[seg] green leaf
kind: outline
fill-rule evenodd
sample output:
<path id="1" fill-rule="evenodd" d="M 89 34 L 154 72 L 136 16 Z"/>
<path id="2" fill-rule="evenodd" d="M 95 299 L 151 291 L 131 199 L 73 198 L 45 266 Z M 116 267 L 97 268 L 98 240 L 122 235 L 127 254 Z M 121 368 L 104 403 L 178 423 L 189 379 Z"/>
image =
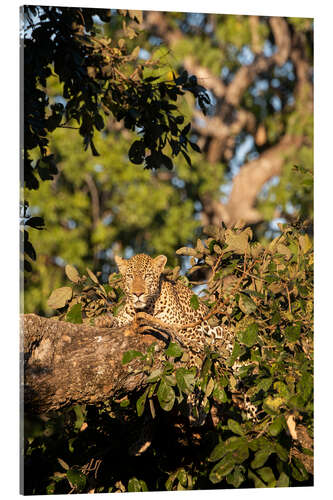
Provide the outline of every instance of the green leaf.
<path id="1" fill-rule="evenodd" d="M 173 357 L 177 358 L 180 357 L 183 353 L 183 351 L 180 346 L 176 343 L 170 342 L 168 347 L 165 352 L 165 354 L 169 357 Z"/>
<path id="2" fill-rule="evenodd" d="M 270 376 L 269 378 L 264 378 L 260 380 L 256 387 L 256 389 L 255 393 L 260 392 L 258 391 L 262 390 L 266 393 L 272 384 L 273 380 Z"/>
<path id="3" fill-rule="evenodd" d="M 128 363 L 137 357 L 143 358 L 144 356 L 141 352 L 134 350 L 128 350 L 130 351 L 126 351 L 123 355 L 122 362 L 123 365 Z"/>
<path id="4" fill-rule="evenodd" d="M 277 416 L 268 428 L 268 430 L 269 434 L 275 437 L 276 436 L 281 432 L 284 427 L 285 423 L 285 420 L 283 416 L 281 415 L 279 416 Z"/>
<path id="5" fill-rule="evenodd" d="M 86 483 L 86 476 L 81 472 L 77 470 L 73 469 L 69 469 L 66 474 L 68 479 L 73 486 L 79 490 L 81 490 L 85 487 Z"/>
<path id="6" fill-rule="evenodd" d="M 227 475 L 234 469 L 235 463 L 231 455 L 232 454 L 228 454 L 220 461 L 214 466 L 209 475 L 209 477 L 210 481 L 214 484 L 221 482 L 223 478 Z"/>
<path id="7" fill-rule="evenodd" d="M 148 377 L 147 376 L 146 382 L 151 383 L 158 381 L 161 376 L 163 372 L 161 369 L 156 369 L 152 371 Z"/>
<path id="8" fill-rule="evenodd" d="M 298 326 L 288 326 L 285 331 L 285 335 L 287 340 L 292 343 L 297 341 L 299 339 L 300 335 L 300 325 L 296 325 Z"/>
<path id="9" fill-rule="evenodd" d="M 244 344 L 248 347 L 252 347 L 258 340 L 258 326 L 256 323 L 252 323 L 247 327 L 245 331 L 240 332 L 237 336 L 240 342 Z"/>
<path id="10" fill-rule="evenodd" d="M 72 298 L 72 294 L 73 292 L 71 287 L 62 287 L 53 291 L 50 296 L 47 302 L 47 305 L 51 308 L 55 309 L 59 309 L 65 306 L 68 301 Z"/>
<path id="11" fill-rule="evenodd" d="M 138 399 L 136 403 L 136 405 L 137 413 L 139 417 L 143 414 L 147 397 L 149 389 L 149 386 L 144 392 Z"/>
<path id="12" fill-rule="evenodd" d="M 230 366 L 232 366 L 236 360 L 240 355 L 244 353 L 244 348 L 241 348 L 240 344 L 237 342 L 235 342 L 234 345 L 232 353 L 229 359 L 228 364 Z"/>
<path id="13" fill-rule="evenodd" d="M 243 313 L 244 312 L 246 314 L 250 314 L 256 311 L 256 305 L 252 299 L 246 295 L 242 293 L 240 295 L 239 302 L 239 306 Z"/>
<path id="14" fill-rule="evenodd" d="M 213 392 L 213 396 L 216 401 L 220 403 L 225 403 L 227 400 L 227 396 L 225 391 L 222 385 L 218 382 L 216 382 L 215 385 Z"/>
<path id="15" fill-rule="evenodd" d="M 166 383 L 164 379 L 162 379 L 160 383 L 158 388 L 157 395 L 161 408 L 166 411 L 170 411 L 173 407 L 175 400 L 175 393 L 172 387 Z"/>
<path id="16" fill-rule="evenodd" d="M 192 372 L 184 368 L 179 368 L 176 372 L 176 378 L 177 384 L 180 390 L 186 394 L 188 394 L 192 392 L 194 388 L 195 384 L 195 378 Z"/>
<path id="17" fill-rule="evenodd" d="M 85 420 L 85 417 L 86 413 L 81 405 L 75 405 L 73 408 L 76 418 L 75 424 L 75 428 L 76 430 L 80 430 L 81 427 Z"/>
<path id="18" fill-rule="evenodd" d="M 276 483 L 276 487 L 289 487 L 290 482 L 289 479 L 289 478 L 285 472 L 281 472 L 281 473 Z"/>
<path id="19" fill-rule="evenodd" d="M 245 478 L 244 474 L 245 470 L 244 466 L 238 465 L 237 465 L 233 471 L 227 475 L 226 479 L 228 484 L 230 484 L 236 488 L 237 488 L 244 482 Z"/>
<path id="20" fill-rule="evenodd" d="M 269 486 L 274 486 L 275 484 L 275 477 L 270 467 L 264 467 L 260 469 L 259 469 L 256 471 L 260 476 L 268 485 Z"/>
<path id="21" fill-rule="evenodd" d="M 262 467 L 265 463 L 274 450 L 265 448 L 266 449 L 259 449 L 256 453 L 254 458 L 251 463 L 251 467 L 255 469 Z"/>
<path id="22" fill-rule="evenodd" d="M 80 276 L 77 270 L 74 266 L 67 264 L 65 267 L 65 272 L 67 276 L 72 282 L 76 283 L 80 280 Z"/>
<path id="23" fill-rule="evenodd" d="M 302 462 L 297 458 L 293 457 L 293 459 L 291 465 L 292 476 L 298 481 L 303 482 L 301 481 L 306 481 L 308 478 L 308 473 L 305 468 Z"/>
<path id="24" fill-rule="evenodd" d="M 212 451 L 208 459 L 208 460 L 213 462 L 219 460 L 228 453 L 231 453 L 245 447 L 248 448 L 246 438 L 233 436 L 226 441 L 217 444 Z M 246 454 L 244 448 L 241 453 Z"/>
<path id="25" fill-rule="evenodd" d="M 228 419 L 228 421 L 227 423 L 229 428 L 234 434 L 243 435 L 244 435 L 244 432 L 240 424 L 236 421 L 232 419 Z"/>
<path id="26" fill-rule="evenodd" d="M 192 308 L 192 309 L 197 310 L 199 307 L 199 300 L 197 295 L 193 294 L 190 300 L 190 304 Z"/>
<path id="27" fill-rule="evenodd" d="M 133 477 L 128 482 L 128 491 L 131 492 L 138 492 L 142 491 L 141 483 L 137 478 Z"/>
<path id="28" fill-rule="evenodd" d="M 283 447 L 280 443 L 275 443 L 275 450 L 278 456 L 282 461 L 287 462 L 289 459 L 289 455 L 288 450 Z"/>
<path id="29" fill-rule="evenodd" d="M 248 470 L 248 478 L 253 480 L 255 488 L 264 488 L 268 486 L 255 474 L 255 473 L 250 470 Z"/>
<path id="30" fill-rule="evenodd" d="M 71 323 L 78 324 L 82 324 L 83 320 L 82 319 L 82 307 L 81 303 L 78 303 L 73 305 L 66 315 L 66 321 Z"/>

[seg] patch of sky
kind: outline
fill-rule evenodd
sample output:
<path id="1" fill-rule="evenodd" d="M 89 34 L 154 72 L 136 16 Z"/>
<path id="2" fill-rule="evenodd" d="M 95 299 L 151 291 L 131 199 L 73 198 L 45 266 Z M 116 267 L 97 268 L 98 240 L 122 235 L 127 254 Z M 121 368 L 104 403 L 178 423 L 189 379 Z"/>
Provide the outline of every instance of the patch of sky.
<path id="1" fill-rule="evenodd" d="M 66 262 L 64 259 L 59 256 L 56 256 L 54 259 L 54 261 L 58 266 L 63 267 L 65 266 Z"/>
<path id="2" fill-rule="evenodd" d="M 41 210 L 40 211 L 40 207 L 35 205 L 36 206 L 30 206 L 29 209 L 30 207 L 30 212 L 31 216 L 35 216 L 39 214 L 40 214 Z"/>
<path id="3" fill-rule="evenodd" d="M 105 252 L 106 258 L 111 259 L 113 259 L 114 254 L 112 248 L 108 248 Z"/>
<path id="4" fill-rule="evenodd" d="M 217 101 L 213 93 L 208 88 L 206 91 L 208 95 L 210 100 L 210 104 L 207 107 L 207 113 L 210 117 L 211 116 L 215 115 L 216 111 L 216 107 Z M 200 108 L 198 104 L 196 108 Z"/>
<path id="5" fill-rule="evenodd" d="M 75 222 L 73 219 L 68 219 L 67 221 L 67 225 L 69 229 L 75 229 L 77 226 L 76 220 Z"/>
<path id="6" fill-rule="evenodd" d="M 213 32 L 214 28 L 214 27 L 211 23 L 207 23 L 205 26 L 204 30 L 206 34 L 211 34 Z"/>
<path id="7" fill-rule="evenodd" d="M 287 101 L 287 105 L 291 106 L 294 105 L 295 101 L 295 99 L 293 95 L 289 95 L 291 96 L 288 96 Z"/>
<path id="8" fill-rule="evenodd" d="M 198 200 L 194 202 L 194 206 L 195 210 L 199 212 L 202 211 L 203 207 L 200 201 L 198 201 Z"/>
<path id="9" fill-rule="evenodd" d="M 144 60 L 148 60 L 149 59 L 151 55 L 150 52 L 145 49 L 141 48 L 140 49 L 139 54 L 139 58 Z"/>
<path id="10" fill-rule="evenodd" d="M 266 182 L 262 188 L 260 193 L 260 197 L 267 198 L 270 189 L 278 185 L 280 180 L 279 176 L 274 176 Z"/>
<path id="11" fill-rule="evenodd" d="M 254 140 L 252 135 L 247 134 L 243 140 L 235 149 L 235 153 L 232 159 L 230 160 L 229 165 L 231 172 L 232 176 L 235 176 L 238 172 L 240 167 L 244 162 L 247 156 L 250 152 L 254 145 Z"/>
<path id="12" fill-rule="evenodd" d="M 187 21 L 190 26 L 196 27 L 200 27 L 204 21 L 205 17 L 205 15 L 201 13 L 188 13 L 187 16 Z"/>
<path id="13" fill-rule="evenodd" d="M 104 170 L 104 166 L 100 164 L 95 164 L 94 167 L 95 172 L 102 172 Z"/>
<path id="14" fill-rule="evenodd" d="M 292 63 L 290 62 L 292 61 L 287 61 L 286 63 L 281 66 L 276 66 L 274 69 L 274 76 L 278 78 L 282 77 L 286 77 L 291 81 L 295 80 L 294 68 Z"/>
<path id="15" fill-rule="evenodd" d="M 197 285 L 192 288 L 193 292 L 197 295 L 199 296 L 203 296 L 205 294 L 203 293 L 207 288 L 206 284 L 200 284 L 202 285 Z"/>
<path id="16" fill-rule="evenodd" d="M 238 56 L 238 58 L 239 62 L 243 65 L 249 65 L 253 63 L 255 57 L 253 53 L 248 45 L 245 45 L 241 50 Z"/>
<path id="17" fill-rule="evenodd" d="M 221 74 L 220 72 L 222 78 L 225 79 L 227 78 L 230 72 L 229 68 L 225 66 L 223 66 L 221 70 Z"/>
<path id="18" fill-rule="evenodd" d="M 103 25 L 103 23 L 99 17 L 98 15 L 94 15 L 92 18 L 93 22 L 100 25 Z"/>
<path id="19" fill-rule="evenodd" d="M 162 44 L 163 42 L 162 38 L 161 38 L 153 35 L 149 37 L 149 43 L 153 45 L 158 46 Z"/>
<path id="20" fill-rule="evenodd" d="M 281 99 L 276 95 L 274 95 L 270 100 L 271 105 L 272 105 L 275 110 L 276 111 L 280 111 L 282 106 L 281 101 Z"/>
<path id="21" fill-rule="evenodd" d="M 127 259 L 131 258 L 134 254 L 133 248 L 129 247 L 126 247 L 124 253 L 124 257 Z"/>
<path id="22" fill-rule="evenodd" d="M 206 126 L 206 120 L 203 118 L 199 117 L 195 117 L 195 119 L 194 120 L 197 126 L 202 128 Z"/>
<path id="23" fill-rule="evenodd" d="M 114 215 L 110 214 L 106 216 L 102 219 L 102 223 L 107 226 L 108 225 L 110 225 L 113 219 L 113 216 Z"/>
<path id="24" fill-rule="evenodd" d="M 268 80 L 264 79 L 261 79 L 257 80 L 250 91 L 252 94 L 252 95 L 256 97 L 261 95 L 264 92 L 268 90 L 269 85 Z"/>
<path id="25" fill-rule="evenodd" d="M 64 97 L 60 95 L 56 95 L 55 97 L 54 95 L 54 102 L 57 103 L 62 104 L 65 108 L 67 103 L 67 102 L 65 98 Z"/>
<path id="26" fill-rule="evenodd" d="M 271 82 L 271 86 L 274 88 L 278 88 L 280 85 L 280 80 L 277 78 L 273 78 Z"/>
<path id="27" fill-rule="evenodd" d="M 277 48 L 268 40 L 267 39 L 264 43 L 263 49 L 263 53 L 266 57 L 270 57 L 276 52 Z"/>
<path id="28" fill-rule="evenodd" d="M 281 231 L 278 225 L 279 224 L 284 224 L 287 222 L 285 218 L 281 217 L 278 217 L 269 222 L 269 225 L 267 230 L 265 233 L 265 237 L 269 239 L 271 239 L 275 237 L 279 234 L 281 233 Z"/>
<path id="29" fill-rule="evenodd" d="M 173 178 L 172 176 L 171 182 L 174 186 L 181 189 L 182 188 L 184 188 L 185 184 L 185 182 L 181 179 L 176 176 L 174 176 Z"/>

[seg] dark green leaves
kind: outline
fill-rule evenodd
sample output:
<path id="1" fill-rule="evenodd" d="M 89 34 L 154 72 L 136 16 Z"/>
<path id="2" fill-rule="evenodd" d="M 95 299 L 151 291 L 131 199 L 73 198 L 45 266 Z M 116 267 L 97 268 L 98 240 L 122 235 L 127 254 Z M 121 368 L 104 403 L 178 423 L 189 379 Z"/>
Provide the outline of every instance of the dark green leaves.
<path id="1" fill-rule="evenodd" d="M 216 484 L 222 481 L 224 477 L 228 475 L 234 468 L 235 464 L 235 462 L 232 457 L 231 454 L 227 454 L 225 457 L 214 466 L 209 475 L 209 477 L 210 481 L 214 484 Z"/>
<path id="2" fill-rule="evenodd" d="M 145 146 L 143 142 L 144 141 L 135 141 L 131 146 L 129 150 L 129 158 L 131 162 L 135 164 L 139 164 L 143 163 L 145 156 Z"/>
<path id="3" fill-rule="evenodd" d="M 71 322 L 69 323 L 81 324 L 82 322 L 82 307 L 80 303 L 73 305 L 66 315 L 66 321 Z"/>
<path id="4" fill-rule="evenodd" d="M 199 300 L 197 295 L 193 294 L 190 300 L 190 304 L 192 308 L 192 309 L 197 310 L 199 307 Z"/>
<path id="5" fill-rule="evenodd" d="M 176 357 L 174 358 L 180 357 L 183 353 L 183 351 L 178 344 L 170 342 L 169 346 L 168 347 L 165 352 L 165 354 L 169 357 Z"/>
<path id="6" fill-rule="evenodd" d="M 134 350 L 130 350 L 126 352 L 125 352 L 122 359 L 122 364 L 127 364 L 134 359 L 138 357 L 143 358 L 143 354 L 141 352 Z"/>
<path id="7" fill-rule="evenodd" d="M 238 336 L 239 342 L 246 345 L 248 347 L 252 347 L 258 340 L 258 325 L 255 323 L 253 323 L 247 327 L 245 331 L 239 333 Z"/>
<path id="8" fill-rule="evenodd" d="M 68 479 L 71 484 L 74 488 L 78 490 L 82 490 L 85 487 L 86 483 L 86 476 L 81 472 L 77 470 L 73 469 L 69 469 L 66 473 Z"/>
<path id="9" fill-rule="evenodd" d="M 165 379 L 162 379 L 159 385 L 157 393 L 158 400 L 162 409 L 166 411 L 170 411 L 173 407 L 175 400 L 175 393 L 172 387 L 167 383 Z"/>

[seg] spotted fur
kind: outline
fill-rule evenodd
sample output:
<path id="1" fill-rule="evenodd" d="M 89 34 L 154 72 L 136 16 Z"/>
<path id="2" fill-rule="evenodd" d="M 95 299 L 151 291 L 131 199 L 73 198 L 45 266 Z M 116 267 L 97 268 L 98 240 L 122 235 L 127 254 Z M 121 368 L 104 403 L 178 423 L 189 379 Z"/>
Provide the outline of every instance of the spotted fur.
<path id="1" fill-rule="evenodd" d="M 116 317 L 104 315 L 94 321 L 97 326 L 124 326 L 130 323 L 137 312 L 143 311 L 171 326 L 176 325 L 183 325 L 201 320 L 210 311 L 206 305 L 199 303 L 199 307 L 195 311 L 191 306 L 190 302 L 193 292 L 179 281 L 171 282 L 162 275 L 167 259 L 163 254 L 154 259 L 144 254 L 138 254 L 127 260 L 117 257 L 115 259 L 120 272 L 123 277 L 123 284 L 126 297 L 126 301 L 124 306 Z M 218 340 L 223 340 L 224 334 L 222 326 L 210 326 L 207 321 L 202 321 L 199 326 L 183 329 L 178 329 L 177 336 L 192 352 L 203 353 L 205 344 L 212 345 Z"/>

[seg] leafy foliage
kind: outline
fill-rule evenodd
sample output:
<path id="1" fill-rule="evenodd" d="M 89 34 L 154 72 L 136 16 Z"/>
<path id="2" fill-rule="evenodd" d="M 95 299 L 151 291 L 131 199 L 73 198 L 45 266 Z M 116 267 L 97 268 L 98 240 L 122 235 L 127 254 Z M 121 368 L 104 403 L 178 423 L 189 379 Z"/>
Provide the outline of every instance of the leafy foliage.
<path id="1" fill-rule="evenodd" d="M 186 353 L 178 344 L 171 343 L 165 351 L 161 364 L 156 366 L 154 344 L 144 353 L 129 351 L 123 355 L 124 365 L 140 358 L 147 385 L 139 393 L 127 394 L 122 398 L 94 407 L 78 407 L 60 412 L 53 418 L 35 421 L 25 433 L 28 480 L 27 492 L 42 493 L 49 489 L 59 493 L 75 488 L 81 491 L 140 491 L 253 487 L 282 487 L 312 484 L 313 416 L 313 243 L 304 231 L 289 226 L 281 227 L 281 235 L 265 246 L 251 240 L 251 230 L 233 230 L 216 227 L 207 228 L 207 239 L 197 241 L 195 248 L 180 248 L 179 253 L 192 255 L 192 268 L 187 272 L 190 281 L 193 268 L 199 267 L 208 270 L 209 278 L 204 298 L 224 326 L 234 331 L 233 353 L 206 351 L 202 369 L 189 368 Z M 72 279 L 73 297 L 64 309 L 60 308 L 61 317 L 73 310 L 73 302 L 80 303 L 87 316 L 93 311 L 99 312 L 101 298 L 108 292 L 115 302 L 119 301 L 117 275 L 110 278 L 110 288 L 104 289 L 92 272 L 81 278 L 72 267 L 67 267 L 67 275 Z M 147 424 L 153 431 L 150 446 L 141 454 L 129 456 L 129 451 L 138 438 L 138 430 Z M 32 472 L 42 456 L 44 467 L 36 479 Z M 58 457 L 65 461 L 72 473 L 60 472 Z M 204 416 L 200 426 L 191 424 L 190 414 L 195 418 L 200 414 Z M 99 459 L 101 463 L 95 476 L 95 464 Z"/>

